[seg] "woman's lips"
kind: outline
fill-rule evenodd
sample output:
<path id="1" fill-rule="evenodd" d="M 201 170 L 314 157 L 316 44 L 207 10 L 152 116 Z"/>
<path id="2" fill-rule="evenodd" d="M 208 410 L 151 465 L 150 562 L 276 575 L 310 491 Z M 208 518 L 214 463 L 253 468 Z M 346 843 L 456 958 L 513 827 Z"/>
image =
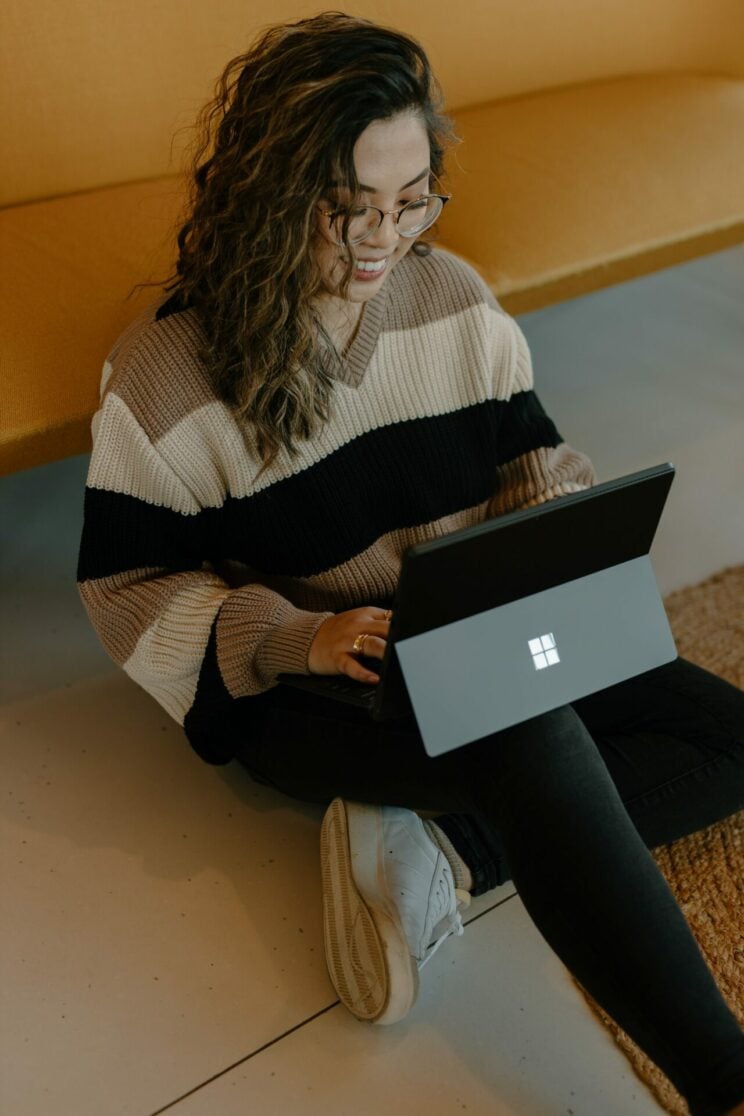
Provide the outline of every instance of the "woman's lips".
<path id="1" fill-rule="evenodd" d="M 378 269 L 372 270 L 361 268 L 357 266 L 354 270 L 354 281 L 363 282 L 373 282 L 385 275 L 389 264 L 390 257 L 386 257 L 379 261 L 363 261 L 368 262 L 382 263 L 383 266 Z"/>

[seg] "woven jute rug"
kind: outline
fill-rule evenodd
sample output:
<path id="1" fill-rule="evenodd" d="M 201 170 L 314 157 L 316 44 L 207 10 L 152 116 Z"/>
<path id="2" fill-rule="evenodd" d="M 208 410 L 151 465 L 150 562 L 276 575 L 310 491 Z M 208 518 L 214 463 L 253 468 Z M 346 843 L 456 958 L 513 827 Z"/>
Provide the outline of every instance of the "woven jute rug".
<path id="1" fill-rule="evenodd" d="M 734 1014 L 744 1026 L 744 810 L 714 825 L 654 850 L 652 854 L 675 896 L 724 997 Z M 696 585 L 670 594 L 664 601 L 680 655 L 744 689 L 744 565 L 726 569 Z M 592 1009 L 609 1029 L 639 1078 L 649 1087 L 662 1109 L 675 1115 L 688 1116 L 688 1105 L 663 1073 L 576 981 Z"/>

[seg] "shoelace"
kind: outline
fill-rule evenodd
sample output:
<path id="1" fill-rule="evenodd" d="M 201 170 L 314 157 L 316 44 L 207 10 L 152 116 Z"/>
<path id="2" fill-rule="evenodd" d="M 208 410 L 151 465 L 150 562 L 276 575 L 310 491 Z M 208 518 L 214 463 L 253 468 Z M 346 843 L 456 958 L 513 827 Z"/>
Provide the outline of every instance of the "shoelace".
<path id="1" fill-rule="evenodd" d="M 457 909 L 449 917 L 449 923 L 445 931 L 429 949 L 425 958 L 416 963 L 419 971 L 424 967 L 446 939 L 452 936 L 460 936 L 465 932 L 459 907 L 465 908 L 469 906 L 471 897 L 469 893 L 460 889 L 455 889 L 455 894 L 457 898 Z"/>

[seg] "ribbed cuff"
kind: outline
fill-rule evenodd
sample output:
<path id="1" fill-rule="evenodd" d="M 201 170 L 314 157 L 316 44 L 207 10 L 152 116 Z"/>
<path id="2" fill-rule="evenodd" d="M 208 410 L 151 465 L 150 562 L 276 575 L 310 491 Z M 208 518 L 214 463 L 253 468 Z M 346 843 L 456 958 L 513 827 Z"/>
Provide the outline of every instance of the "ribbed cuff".
<path id="1" fill-rule="evenodd" d="M 275 681 L 278 674 L 283 672 L 294 673 L 309 673 L 308 664 L 309 651 L 318 629 L 325 620 L 334 615 L 333 611 L 320 613 L 297 610 L 295 617 L 289 622 L 275 628 L 264 637 L 257 651 L 256 664 L 261 675 Z"/>

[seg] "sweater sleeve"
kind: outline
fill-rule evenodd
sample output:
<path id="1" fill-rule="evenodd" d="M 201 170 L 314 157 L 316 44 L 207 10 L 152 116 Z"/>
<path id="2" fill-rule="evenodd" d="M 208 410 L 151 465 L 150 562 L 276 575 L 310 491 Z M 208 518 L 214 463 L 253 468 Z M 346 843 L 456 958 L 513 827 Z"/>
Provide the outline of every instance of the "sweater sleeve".
<path id="1" fill-rule="evenodd" d="M 251 696 L 273 687 L 280 671 L 306 672 L 308 651 L 319 626 L 333 612 L 311 612 L 296 607 L 285 597 L 257 581 L 232 589 L 209 562 L 217 509 L 201 506 L 188 485 L 174 473 L 121 398 L 109 391 L 94 422 L 94 444 L 85 493 L 84 522 L 78 562 L 78 589 L 91 622 L 110 657 L 182 724 L 198 694 L 210 705 L 209 688 L 221 690 L 213 700 Z M 208 647 L 216 665 L 204 670 Z"/>
<path id="2" fill-rule="evenodd" d="M 499 453 L 496 468 L 496 488 L 488 504 L 486 517 L 490 518 L 512 511 L 540 504 L 557 497 L 591 487 L 597 479 L 590 459 L 566 443 L 544 410 L 535 392 L 531 357 L 526 338 L 514 319 L 499 311 L 491 316 L 491 345 L 494 398 L 499 401 L 498 438 Z"/>

